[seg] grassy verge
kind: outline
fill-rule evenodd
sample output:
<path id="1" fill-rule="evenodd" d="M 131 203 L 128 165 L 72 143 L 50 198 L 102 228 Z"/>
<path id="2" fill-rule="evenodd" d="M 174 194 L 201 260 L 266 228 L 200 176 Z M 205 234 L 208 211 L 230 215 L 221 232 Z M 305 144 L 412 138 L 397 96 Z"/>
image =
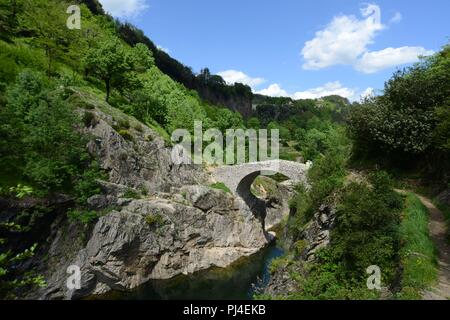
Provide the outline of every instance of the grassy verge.
<path id="1" fill-rule="evenodd" d="M 406 205 L 403 220 L 400 227 L 400 236 L 403 244 L 400 253 L 401 262 L 403 267 L 402 283 L 402 291 L 396 296 L 400 299 L 421 299 L 420 291 L 430 286 L 437 278 L 437 252 L 433 242 L 429 237 L 428 222 L 428 210 L 414 194 L 408 193 L 406 199 Z"/>
<path id="2" fill-rule="evenodd" d="M 447 224 L 447 231 L 448 229 L 447 236 L 447 240 L 450 244 L 450 207 L 440 201 L 436 198 L 437 199 L 433 199 L 433 202 L 436 207 L 440 210 L 442 211 L 445 216 Z"/>
<path id="3" fill-rule="evenodd" d="M 211 188 L 221 190 L 227 193 L 232 193 L 231 191 L 224 183 L 218 182 L 219 183 L 215 183 L 210 186 Z"/>

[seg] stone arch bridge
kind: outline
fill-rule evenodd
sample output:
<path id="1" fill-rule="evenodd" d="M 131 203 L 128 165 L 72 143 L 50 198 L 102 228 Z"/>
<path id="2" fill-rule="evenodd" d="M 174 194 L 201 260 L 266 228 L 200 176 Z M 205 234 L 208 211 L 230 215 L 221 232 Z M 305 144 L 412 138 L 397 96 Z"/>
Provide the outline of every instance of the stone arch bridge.
<path id="1" fill-rule="evenodd" d="M 307 173 L 311 165 L 310 161 L 306 164 L 291 161 L 281 160 L 270 160 L 260 162 L 248 163 L 232 166 L 221 166 L 213 169 L 212 174 L 216 181 L 224 183 L 231 191 L 234 195 L 243 199 L 246 204 L 254 215 L 261 219 L 264 228 L 264 222 L 267 210 L 267 203 L 263 200 L 256 197 L 251 191 L 251 187 L 256 178 L 261 175 L 272 175 L 275 173 L 280 173 L 287 177 L 295 183 L 303 183 L 307 186 Z"/>

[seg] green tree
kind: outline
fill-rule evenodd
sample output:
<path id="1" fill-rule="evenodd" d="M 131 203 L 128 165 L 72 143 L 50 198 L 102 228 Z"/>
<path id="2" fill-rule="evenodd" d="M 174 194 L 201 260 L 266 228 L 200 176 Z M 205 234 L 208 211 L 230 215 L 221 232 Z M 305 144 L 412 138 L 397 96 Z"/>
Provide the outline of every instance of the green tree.
<path id="1" fill-rule="evenodd" d="M 88 160 L 82 138 L 74 129 L 79 122 L 79 120 L 70 108 L 58 97 L 51 97 L 45 100 L 41 100 L 26 116 L 25 136 L 23 141 L 28 151 L 25 158 L 26 163 L 25 170 L 25 174 L 42 188 L 50 190 L 67 189 L 72 185 L 72 178 L 79 170 L 83 162 Z"/>
<path id="2" fill-rule="evenodd" d="M 109 102 L 112 88 L 116 88 L 123 93 L 126 91 L 132 92 L 143 85 L 138 75 L 147 71 L 155 63 L 151 53 L 147 47 L 142 44 L 137 44 L 132 50 L 124 44 L 116 37 L 112 36 L 106 38 L 99 43 L 98 47 L 89 50 L 85 58 L 86 68 L 92 73 L 100 78 L 104 82 L 106 90 L 106 101 Z"/>
<path id="3" fill-rule="evenodd" d="M 121 85 L 118 89 L 122 95 L 129 101 L 132 102 L 138 100 L 142 101 L 143 95 L 141 92 L 145 86 L 145 74 L 154 64 L 154 59 L 151 52 L 144 44 L 138 43 L 134 48 L 126 50 L 127 58 L 127 62 L 129 70 L 122 75 L 122 81 Z"/>
<path id="4" fill-rule="evenodd" d="M 213 119 L 214 123 L 214 126 L 223 132 L 224 132 L 228 129 L 236 129 L 243 128 L 244 126 L 243 120 L 242 116 L 238 113 L 225 108 L 217 108 L 216 111 L 215 115 Z"/>
<path id="5" fill-rule="evenodd" d="M 435 112 L 437 125 L 434 131 L 434 141 L 437 148 L 444 152 L 450 152 L 450 100 L 445 105 L 440 107 L 436 108 L 436 112 Z"/>
<path id="6" fill-rule="evenodd" d="M 66 21 L 67 17 L 65 14 L 67 7 L 64 2 L 43 0 L 24 0 L 24 6 L 18 15 L 19 26 L 20 30 L 30 35 L 28 39 L 31 44 L 37 47 L 44 49 L 48 60 L 47 73 L 48 77 L 53 75 L 55 67 L 55 63 L 57 59 L 63 57 L 67 50 L 69 44 L 72 40 L 73 32 L 69 32 L 66 26 Z"/>
<path id="7" fill-rule="evenodd" d="M 251 128 L 252 129 L 259 130 L 261 128 L 261 124 L 258 118 L 256 117 L 251 117 L 247 122 L 247 127 Z"/>
<path id="8" fill-rule="evenodd" d="M 402 152 L 409 154 L 422 154 L 434 147 L 432 137 L 436 124 L 440 122 L 440 118 L 435 116 L 437 108 L 445 105 L 450 96 L 450 47 L 446 46 L 441 53 L 425 59 L 420 63 L 412 67 L 396 72 L 390 80 L 386 83 L 384 95 L 369 100 L 364 105 L 355 108 L 349 117 L 350 128 L 356 141 L 368 144 L 373 141 L 372 146 L 378 150 L 385 147 L 386 150 Z"/>
<path id="9" fill-rule="evenodd" d="M 6 94 L 6 98 L 7 102 L 0 109 L 0 114 L 2 121 L 0 125 L 0 135 L 2 138 L 0 142 L 0 148 L 1 154 L 0 158 L 1 172 L 6 175 L 13 173 L 17 175 L 22 171 L 25 164 L 25 156 L 26 152 L 23 140 L 26 135 L 26 124 L 25 117 L 32 108 L 37 105 L 42 97 L 46 81 L 35 73 L 28 71 L 24 71 L 19 75 L 15 84 L 10 87 Z"/>
<path id="10" fill-rule="evenodd" d="M 135 91 L 132 100 L 132 109 L 131 114 L 141 121 L 145 123 L 150 123 L 153 119 L 161 125 L 164 126 L 167 124 L 166 114 L 167 116 L 167 110 L 166 106 L 153 97 L 152 93 L 148 91 L 152 89 L 150 89 L 144 83 L 144 87 L 140 90 Z"/>
<path id="11" fill-rule="evenodd" d="M 131 62 L 132 65 L 135 71 L 135 72 L 142 73 L 146 72 L 148 70 L 153 66 L 155 62 L 152 53 L 148 48 L 147 46 L 141 43 L 138 43 L 133 49 L 130 54 Z"/>
<path id="12" fill-rule="evenodd" d="M 161 106 L 165 108 L 161 110 L 153 109 L 155 113 L 164 112 L 164 119 L 165 123 L 164 127 L 169 133 L 176 129 L 181 128 L 193 131 L 194 120 L 206 120 L 206 112 L 198 96 L 191 95 L 182 85 L 175 82 L 169 77 L 161 72 L 155 65 L 145 74 L 144 85 L 144 90 L 146 95 L 152 102 L 151 108 Z"/>
<path id="13" fill-rule="evenodd" d="M 269 133 L 272 130 L 279 130 L 279 136 L 281 140 L 287 141 L 291 140 L 291 132 L 287 128 L 282 125 L 281 126 L 278 122 L 272 121 L 267 126 L 268 131 L 269 129 Z"/>
<path id="14" fill-rule="evenodd" d="M 126 72 L 131 70 L 127 49 L 123 43 L 117 37 L 108 37 L 100 42 L 97 48 L 94 48 L 88 51 L 85 59 L 86 67 L 89 71 L 100 78 L 104 82 L 106 91 L 106 101 L 109 102 L 112 88 L 119 87 L 125 82 L 125 76 Z"/>
<path id="15" fill-rule="evenodd" d="M 5 39 L 9 39 L 13 34 L 18 24 L 18 14 L 23 8 L 23 0 L 2 0 L 0 3 L 0 31 L 1 37 Z"/>
<path id="16" fill-rule="evenodd" d="M 76 183 L 80 180 L 83 173 L 89 166 L 90 158 L 85 148 L 86 141 L 82 135 L 76 131 L 81 122 L 74 112 L 71 105 L 62 100 L 60 93 L 39 73 L 26 70 L 19 74 L 17 81 L 7 92 L 7 104 L 1 114 L 6 116 L 0 128 L 0 134 L 5 135 L 10 139 L 7 144 L 0 144 L 2 151 L 0 161 L 4 166 L 3 170 L 12 169 L 24 179 L 29 181 L 44 192 L 59 190 L 71 191 Z"/>

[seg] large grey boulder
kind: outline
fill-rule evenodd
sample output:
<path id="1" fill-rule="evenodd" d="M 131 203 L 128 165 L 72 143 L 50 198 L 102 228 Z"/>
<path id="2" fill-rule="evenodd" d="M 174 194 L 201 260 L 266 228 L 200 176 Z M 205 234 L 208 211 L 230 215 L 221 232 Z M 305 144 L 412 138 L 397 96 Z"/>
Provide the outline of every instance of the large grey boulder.
<path id="1" fill-rule="evenodd" d="M 214 267 L 227 267 L 241 258 L 255 253 L 267 245 L 268 241 L 259 221 L 237 209 L 232 197 L 220 191 L 200 188 L 201 192 L 196 188 L 191 188 L 190 196 L 197 200 L 196 205 L 203 209 L 161 199 L 147 200 L 133 200 L 119 211 L 114 211 L 99 219 L 86 246 L 80 250 L 72 261 L 67 261 L 67 265 L 75 265 L 80 267 L 82 272 L 82 288 L 71 292 L 65 286 L 66 273 L 62 272 L 51 281 L 51 285 L 44 294 L 44 298 L 57 297 L 69 299 L 83 298 L 89 295 L 106 293 L 112 290 L 129 290 L 137 287 L 152 279 L 168 279 L 181 274 L 189 274 Z M 197 198 L 199 194 L 210 196 Z"/>

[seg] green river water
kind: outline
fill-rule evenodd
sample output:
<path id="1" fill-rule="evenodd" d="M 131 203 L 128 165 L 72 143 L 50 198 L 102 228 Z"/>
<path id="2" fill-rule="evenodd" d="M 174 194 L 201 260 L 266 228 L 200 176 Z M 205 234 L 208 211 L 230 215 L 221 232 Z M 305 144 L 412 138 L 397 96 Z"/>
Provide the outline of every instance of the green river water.
<path id="1" fill-rule="evenodd" d="M 191 300 L 248 300 L 252 299 L 255 292 L 266 285 L 270 279 L 269 266 L 272 260 L 284 254 L 283 250 L 274 243 L 260 252 L 250 257 L 243 259 L 229 268 L 223 269 L 217 268 L 188 276 L 180 276 L 170 280 L 160 281 L 152 281 L 129 293 L 114 293 L 112 298 L 127 300 Z"/>

